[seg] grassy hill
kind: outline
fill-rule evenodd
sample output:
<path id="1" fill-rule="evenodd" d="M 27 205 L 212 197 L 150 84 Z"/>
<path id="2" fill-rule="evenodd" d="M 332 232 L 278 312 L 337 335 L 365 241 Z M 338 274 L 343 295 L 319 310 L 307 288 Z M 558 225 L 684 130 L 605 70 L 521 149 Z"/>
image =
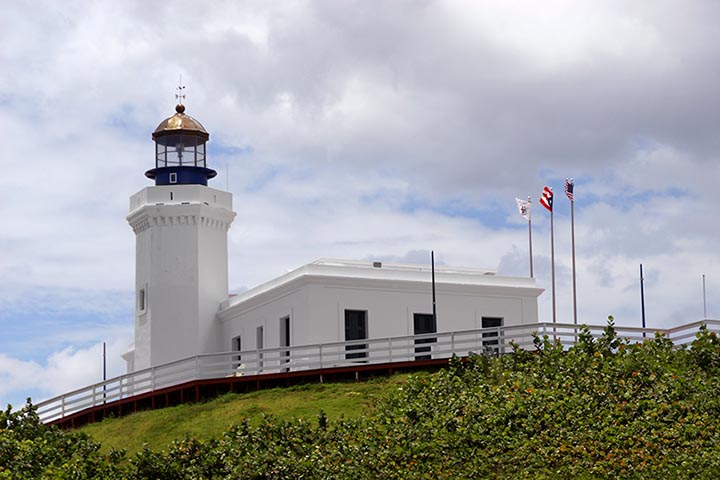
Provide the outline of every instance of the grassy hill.
<path id="1" fill-rule="evenodd" d="M 231 425 L 236 425 L 245 420 L 257 426 L 265 415 L 287 421 L 295 419 L 315 422 L 322 411 L 330 420 L 353 419 L 363 415 L 372 415 L 380 399 L 407 381 L 408 375 L 402 374 L 387 378 L 379 378 L 362 382 L 311 384 L 240 394 L 228 394 L 204 403 L 186 404 L 159 410 L 139 412 L 123 418 L 109 418 L 99 423 L 84 426 L 79 430 L 102 444 L 102 451 L 107 452 L 113 449 L 125 449 L 129 457 L 140 451 L 145 443 L 156 450 L 166 449 L 172 441 L 190 436 L 203 440 L 221 437 Z"/>
<path id="2" fill-rule="evenodd" d="M 593 339 L 586 329 L 569 350 L 547 338 L 536 338 L 534 352 L 518 350 L 499 358 L 476 356 L 462 361 L 454 358 L 448 368 L 432 374 L 413 375 L 376 382 L 312 386 L 224 397 L 208 403 L 144 413 L 90 427 L 83 431 L 107 444 L 103 447 L 82 432 L 63 432 L 40 425 L 32 405 L 19 412 L 0 412 L 0 478 L 253 479 L 333 479 L 620 478 L 720 478 L 720 338 L 702 328 L 691 346 L 678 348 L 661 336 L 633 345 L 616 336 L 611 322 L 601 339 Z M 149 446 L 130 456 L 108 447 L 116 444 L 135 452 L 145 438 Z M 330 415 L 317 415 L 320 408 Z"/>

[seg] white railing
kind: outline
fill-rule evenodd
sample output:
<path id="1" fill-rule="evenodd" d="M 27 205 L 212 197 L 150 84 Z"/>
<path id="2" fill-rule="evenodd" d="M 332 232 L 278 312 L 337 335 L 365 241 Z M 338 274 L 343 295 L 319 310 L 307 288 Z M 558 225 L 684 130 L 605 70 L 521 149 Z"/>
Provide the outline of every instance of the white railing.
<path id="1" fill-rule="evenodd" d="M 420 360 L 450 358 L 453 354 L 463 357 L 472 353 L 497 355 L 511 351 L 511 341 L 524 349 L 533 350 L 533 334 L 546 335 L 552 340 L 557 339 L 566 347 L 575 343 L 580 327 L 572 324 L 537 323 L 529 325 L 508 326 L 482 329 L 329 343 L 199 355 L 123 375 L 37 403 L 38 413 L 44 422 L 50 422 L 81 411 L 119 400 L 196 380 L 310 370 Z M 615 326 L 617 335 L 632 342 L 640 342 L 660 332 L 678 345 L 691 342 L 701 325 L 705 324 L 710 331 L 720 332 L 720 320 L 705 320 L 665 330 Z M 605 326 L 587 326 L 594 338 L 601 337 Z"/>

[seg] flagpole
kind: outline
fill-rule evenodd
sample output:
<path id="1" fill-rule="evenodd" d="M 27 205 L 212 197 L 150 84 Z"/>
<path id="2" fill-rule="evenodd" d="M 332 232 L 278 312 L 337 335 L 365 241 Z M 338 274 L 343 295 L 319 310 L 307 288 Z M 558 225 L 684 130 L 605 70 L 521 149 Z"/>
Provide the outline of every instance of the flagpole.
<path id="1" fill-rule="evenodd" d="M 555 277 L 554 254 L 554 232 L 553 211 L 551 208 L 550 212 L 551 226 L 551 266 L 552 288 L 552 313 L 553 323 L 556 323 L 556 306 L 555 283 Z"/>
<path id="2" fill-rule="evenodd" d="M 533 262 L 532 239 L 532 235 L 531 216 L 529 216 L 528 220 L 529 242 L 529 250 L 530 272 L 530 277 L 534 279 L 533 266 Z M 528 203 L 532 202 L 531 201 L 531 199 L 529 195 L 528 197 Z"/>
<path id="3" fill-rule="evenodd" d="M 571 204 L 571 238 L 572 260 L 572 274 L 573 296 L 573 318 L 576 335 L 577 333 L 577 305 L 576 282 L 576 268 L 575 245 L 574 222 L 574 180 L 571 178 L 565 178 L 565 193 Z"/>
<path id="4" fill-rule="evenodd" d="M 574 200 L 571 200 L 571 228 L 572 262 L 573 291 L 573 304 L 574 324 L 577 325 L 577 307 L 576 284 L 576 271 L 575 248 L 574 221 Z"/>
<path id="5" fill-rule="evenodd" d="M 551 274 L 552 296 L 552 319 L 554 325 L 556 322 L 556 306 L 555 283 L 554 236 L 554 220 L 553 195 L 552 188 L 546 185 L 543 190 L 540 200 L 540 204 L 546 208 L 550 213 L 551 246 Z M 556 331 L 555 327 L 553 326 L 554 339 L 558 339 L 555 335 Z"/>

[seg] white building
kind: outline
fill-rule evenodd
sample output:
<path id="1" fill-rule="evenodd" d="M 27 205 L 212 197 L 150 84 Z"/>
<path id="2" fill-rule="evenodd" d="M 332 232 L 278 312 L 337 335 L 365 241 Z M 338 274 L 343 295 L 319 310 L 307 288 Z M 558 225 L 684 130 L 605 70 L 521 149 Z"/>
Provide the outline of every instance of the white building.
<path id="1" fill-rule="evenodd" d="M 431 267 L 336 260 L 318 260 L 239 295 L 230 297 L 228 290 L 227 232 L 235 216 L 231 193 L 207 187 L 207 182 L 217 174 L 206 166 L 205 145 L 210 136 L 198 121 L 185 114 L 183 105 L 177 105 L 175 114 L 162 122 L 152 134 L 156 144 L 155 167 L 145 174 L 156 183 L 131 196 L 128 220 L 136 235 L 136 300 L 134 348 L 123 355 L 130 372 L 201 354 L 392 337 L 425 333 L 447 332 L 490 327 L 538 323 L 537 297 L 543 292 L 532 278 L 504 277 L 487 270 L 439 267 L 435 273 L 437 315 L 433 315 Z M 347 347 L 347 358 L 367 357 L 360 343 Z"/>

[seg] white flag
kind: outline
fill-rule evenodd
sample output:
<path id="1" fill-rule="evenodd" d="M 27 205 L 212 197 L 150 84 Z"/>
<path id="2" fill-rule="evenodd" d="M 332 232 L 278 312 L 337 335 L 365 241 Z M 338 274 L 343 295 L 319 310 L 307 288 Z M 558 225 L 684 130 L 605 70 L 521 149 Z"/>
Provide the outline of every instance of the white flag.
<path id="1" fill-rule="evenodd" d="M 516 198 L 517 207 L 520 214 L 523 217 L 530 222 L 531 208 L 531 202 L 528 200 L 523 200 Z"/>

